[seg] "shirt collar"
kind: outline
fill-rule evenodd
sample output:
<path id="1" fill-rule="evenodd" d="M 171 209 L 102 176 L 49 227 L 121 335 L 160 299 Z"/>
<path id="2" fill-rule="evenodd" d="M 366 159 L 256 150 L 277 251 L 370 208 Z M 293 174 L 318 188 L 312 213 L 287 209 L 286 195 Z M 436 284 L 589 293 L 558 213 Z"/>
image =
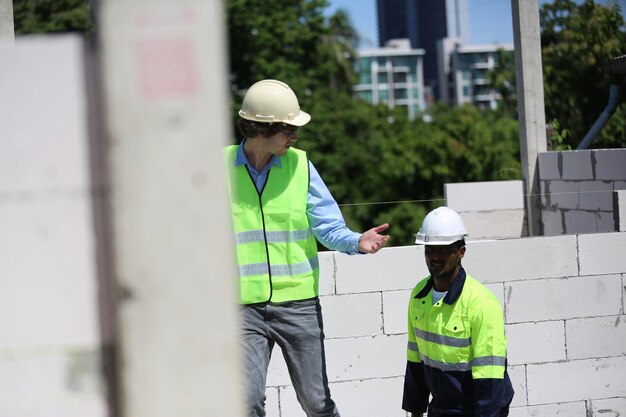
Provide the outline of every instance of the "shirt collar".
<path id="1" fill-rule="evenodd" d="M 248 167 L 252 168 L 250 164 L 244 151 L 244 145 L 246 141 L 246 138 L 243 139 L 239 146 L 237 150 L 235 161 L 235 166 L 248 165 Z M 282 168 L 281 158 L 277 155 L 273 155 L 270 161 L 265 168 L 269 169 L 275 165 L 279 168 Z"/>
<path id="2" fill-rule="evenodd" d="M 444 296 L 443 302 L 449 305 L 453 304 L 459 297 L 462 291 L 466 277 L 466 273 L 463 267 L 461 267 L 445 297 Z M 424 288 L 414 297 L 419 299 L 423 298 L 428 295 L 433 287 L 434 279 L 430 276 Z"/>

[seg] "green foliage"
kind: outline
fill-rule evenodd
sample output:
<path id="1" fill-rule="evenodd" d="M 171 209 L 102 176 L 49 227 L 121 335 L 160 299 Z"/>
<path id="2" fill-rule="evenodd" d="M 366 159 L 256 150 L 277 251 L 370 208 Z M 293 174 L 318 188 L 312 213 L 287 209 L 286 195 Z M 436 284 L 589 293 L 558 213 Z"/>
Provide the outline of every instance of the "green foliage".
<path id="1" fill-rule="evenodd" d="M 579 5 L 571 0 L 556 0 L 542 6 L 540 13 L 546 114 L 548 120 L 558 120 L 558 124 L 569 134 L 557 137 L 564 145 L 577 146 L 598 117 L 607 104 L 611 78 L 602 64 L 605 60 L 625 54 L 626 34 L 623 17 L 618 6 L 610 8 L 589 0 Z M 599 138 L 593 145 L 597 147 L 626 147 L 626 137 L 624 130 L 624 108 L 611 118 Z"/>
<path id="2" fill-rule="evenodd" d="M 93 25 L 90 13 L 88 0 L 13 0 L 13 9 L 15 33 L 20 34 L 48 33 L 69 32 L 78 32 L 86 34 L 91 33 Z"/>
<path id="3" fill-rule="evenodd" d="M 516 113 L 517 104 L 516 89 L 515 60 L 513 51 L 506 51 L 500 48 L 497 52 L 497 56 L 494 68 L 486 72 L 486 77 L 490 84 L 500 96 L 499 111 L 506 115 L 513 117 Z"/>

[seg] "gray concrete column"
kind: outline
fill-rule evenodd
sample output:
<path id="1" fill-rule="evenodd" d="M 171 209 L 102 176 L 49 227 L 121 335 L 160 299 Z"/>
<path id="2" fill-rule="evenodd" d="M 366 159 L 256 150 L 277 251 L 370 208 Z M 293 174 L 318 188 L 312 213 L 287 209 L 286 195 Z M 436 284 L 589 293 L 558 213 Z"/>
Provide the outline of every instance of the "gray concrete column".
<path id="1" fill-rule="evenodd" d="M 0 0 L 0 47 L 8 45 L 13 45 L 15 37 L 14 34 L 14 22 L 13 13 L 12 0 Z"/>
<path id="2" fill-rule="evenodd" d="M 541 234 L 541 219 L 538 178 L 537 161 L 537 154 L 547 150 L 541 52 L 539 18 L 538 0 L 511 0 L 512 7 L 517 89 L 518 113 L 520 132 L 520 152 L 523 178 L 525 185 L 527 222 L 529 235 L 533 236 Z"/>
<path id="3" fill-rule="evenodd" d="M 615 225 L 615 232 L 626 232 L 626 190 L 614 190 L 613 193 L 613 213 Z"/>
<path id="4" fill-rule="evenodd" d="M 101 64 L 106 120 L 106 153 L 110 197 L 108 205 L 112 235 L 111 252 L 116 287 L 117 371 L 121 403 L 118 407 L 122 417 L 173 417 L 241 416 L 243 410 L 239 368 L 236 280 L 222 149 L 233 135 L 230 129 L 229 98 L 222 2 L 201 0 L 102 0 L 99 12 Z"/>

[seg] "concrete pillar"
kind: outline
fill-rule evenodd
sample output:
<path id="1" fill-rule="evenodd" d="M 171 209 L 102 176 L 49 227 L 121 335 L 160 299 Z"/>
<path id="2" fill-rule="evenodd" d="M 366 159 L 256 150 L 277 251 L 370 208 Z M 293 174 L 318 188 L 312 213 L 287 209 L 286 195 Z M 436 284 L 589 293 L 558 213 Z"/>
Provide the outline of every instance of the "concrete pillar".
<path id="1" fill-rule="evenodd" d="M 101 65 L 105 101 L 107 166 L 110 189 L 109 212 L 112 235 L 111 250 L 116 288 L 117 346 L 119 395 L 119 414 L 124 417 L 172 417 L 241 416 L 243 410 L 239 368 L 236 281 L 222 148 L 231 137 L 228 87 L 222 2 L 201 0 L 102 0 L 99 10 Z"/>
<path id="2" fill-rule="evenodd" d="M 14 26 L 13 13 L 12 0 L 0 0 L 0 48 L 5 46 L 14 44 Z"/>
<path id="3" fill-rule="evenodd" d="M 541 52 L 539 18 L 538 0 L 511 0 L 512 7 L 517 89 L 518 111 L 520 130 L 520 147 L 522 172 L 525 183 L 526 205 L 528 232 L 531 236 L 541 234 L 541 225 L 540 200 L 537 195 L 539 191 L 537 161 L 537 154 L 547 150 Z"/>

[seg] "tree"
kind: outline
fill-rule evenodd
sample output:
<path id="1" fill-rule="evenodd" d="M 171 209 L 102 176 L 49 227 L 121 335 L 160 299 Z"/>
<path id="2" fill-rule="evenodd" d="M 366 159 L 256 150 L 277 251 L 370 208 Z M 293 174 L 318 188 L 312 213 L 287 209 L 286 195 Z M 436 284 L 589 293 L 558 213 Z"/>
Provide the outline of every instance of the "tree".
<path id="1" fill-rule="evenodd" d="M 514 52 L 502 49 L 498 49 L 495 65 L 493 69 L 487 71 L 486 77 L 490 84 L 500 96 L 500 101 L 499 108 L 502 113 L 509 116 L 515 116 L 517 107 L 515 67 Z"/>
<path id="2" fill-rule="evenodd" d="M 547 3 L 543 5 L 540 12 L 541 34 L 544 75 L 544 89 L 547 119 L 556 121 L 557 125 L 569 133 L 564 139 L 571 141 L 566 144 L 575 147 L 580 143 L 586 133 L 606 106 L 611 78 L 602 64 L 605 60 L 622 55 L 625 51 L 626 39 L 625 23 L 618 5 L 610 8 L 589 0 L 579 5 L 571 0 L 555 0 L 553 4 Z M 626 136 L 624 132 L 624 122 L 626 115 L 626 110 L 623 106 L 609 122 L 595 145 L 605 147 L 626 146 Z"/>
<path id="3" fill-rule="evenodd" d="M 93 24 L 88 0 L 13 0 L 14 25 L 16 34 L 50 33 L 67 32 L 77 32 L 88 34 L 92 32 Z"/>

